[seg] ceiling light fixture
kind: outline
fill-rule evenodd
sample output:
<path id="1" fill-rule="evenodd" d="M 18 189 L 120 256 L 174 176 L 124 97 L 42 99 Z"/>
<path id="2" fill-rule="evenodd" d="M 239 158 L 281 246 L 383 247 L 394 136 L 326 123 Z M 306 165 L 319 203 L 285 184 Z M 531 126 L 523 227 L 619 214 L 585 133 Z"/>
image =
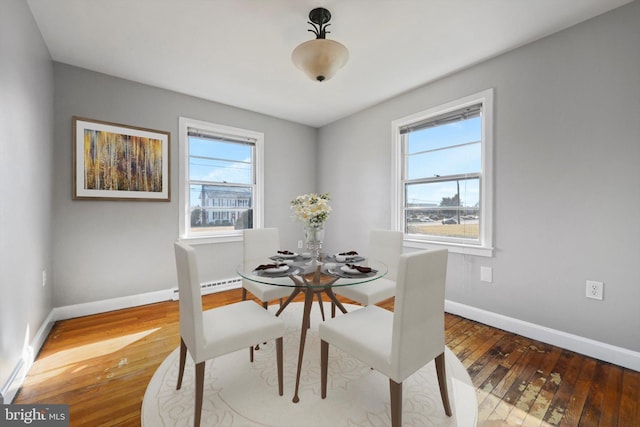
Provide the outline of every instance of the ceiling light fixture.
<path id="1" fill-rule="evenodd" d="M 326 8 L 314 8 L 309 14 L 309 22 L 314 28 L 307 30 L 316 34 L 316 39 L 305 42 L 296 47 L 292 53 L 292 60 L 294 64 L 312 79 L 320 82 L 328 80 L 334 76 L 338 69 L 342 68 L 346 63 L 349 57 L 349 53 L 346 47 L 340 43 L 333 40 L 326 39 L 326 34 L 330 32 L 326 28 L 331 17 L 331 13 Z"/>

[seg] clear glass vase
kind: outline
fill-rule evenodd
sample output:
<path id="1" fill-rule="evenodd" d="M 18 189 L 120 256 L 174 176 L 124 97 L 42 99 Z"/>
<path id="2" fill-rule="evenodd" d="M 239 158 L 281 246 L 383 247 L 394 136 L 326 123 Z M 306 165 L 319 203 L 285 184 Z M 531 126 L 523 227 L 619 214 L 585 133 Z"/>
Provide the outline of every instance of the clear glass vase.
<path id="1" fill-rule="evenodd" d="M 304 235 L 307 249 L 310 253 L 311 257 L 310 265 L 317 265 L 319 262 L 320 264 L 319 257 L 322 245 L 324 238 L 324 229 L 323 224 L 305 224 L 304 229 Z"/>

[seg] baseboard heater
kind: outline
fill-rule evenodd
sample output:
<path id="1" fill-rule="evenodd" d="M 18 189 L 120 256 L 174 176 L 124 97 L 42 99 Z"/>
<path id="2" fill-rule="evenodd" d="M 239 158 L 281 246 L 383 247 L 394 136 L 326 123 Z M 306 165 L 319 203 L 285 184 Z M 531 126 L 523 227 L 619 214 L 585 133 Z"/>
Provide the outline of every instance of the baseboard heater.
<path id="1" fill-rule="evenodd" d="M 234 289 L 241 287 L 242 279 L 239 277 L 233 277 L 233 278 L 218 280 L 219 281 L 207 282 L 200 284 L 201 290 L 201 294 L 204 295 L 227 290 Z M 173 292 L 172 299 L 175 301 L 179 299 L 179 292 L 178 288 L 173 288 Z"/>

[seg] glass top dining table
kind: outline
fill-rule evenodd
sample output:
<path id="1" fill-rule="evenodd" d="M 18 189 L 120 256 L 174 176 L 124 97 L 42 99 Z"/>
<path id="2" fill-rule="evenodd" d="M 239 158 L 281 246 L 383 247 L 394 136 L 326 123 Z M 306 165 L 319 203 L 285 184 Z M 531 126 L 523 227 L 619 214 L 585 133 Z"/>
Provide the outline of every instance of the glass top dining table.
<path id="1" fill-rule="evenodd" d="M 336 261 L 334 256 L 323 256 L 321 262 L 314 263 L 302 256 L 298 256 L 291 258 L 282 258 L 275 256 L 261 264 L 257 262 L 238 265 L 236 271 L 244 279 L 275 286 L 294 287 L 302 286 L 292 277 L 307 278 L 308 282 L 304 283 L 304 287 L 323 288 L 328 287 L 327 282 L 331 281 L 331 287 L 346 286 L 373 281 L 385 276 L 388 270 L 386 265 L 382 261 L 360 257 Z M 319 273 L 321 281 L 313 281 L 313 276 Z"/>
<path id="2" fill-rule="evenodd" d="M 314 262 L 302 256 L 280 256 L 276 255 L 261 263 L 249 263 L 238 265 L 236 271 L 243 279 L 274 286 L 292 287 L 292 293 L 281 305 L 276 313 L 277 317 L 298 294 L 304 293 L 304 305 L 299 350 L 295 390 L 293 400 L 294 404 L 299 401 L 298 391 L 307 330 L 310 324 L 310 314 L 314 296 L 318 301 L 323 321 L 325 318 L 322 298 L 323 294 L 344 313 L 348 312 L 331 289 L 335 287 L 356 285 L 374 281 L 383 277 L 387 274 L 388 268 L 383 262 L 373 259 L 367 259 L 359 256 L 345 259 L 333 255 L 321 257 L 321 262 Z"/>

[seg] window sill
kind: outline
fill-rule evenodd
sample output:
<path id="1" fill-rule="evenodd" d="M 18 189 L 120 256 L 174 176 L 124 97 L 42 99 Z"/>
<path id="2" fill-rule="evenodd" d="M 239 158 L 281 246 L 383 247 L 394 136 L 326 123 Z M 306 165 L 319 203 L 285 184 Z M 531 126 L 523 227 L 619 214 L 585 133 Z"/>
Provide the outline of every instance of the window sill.
<path id="1" fill-rule="evenodd" d="M 452 253 L 458 253 L 462 254 L 486 257 L 493 257 L 493 248 L 489 247 L 470 245 L 458 244 L 446 242 L 439 242 L 418 240 L 405 238 L 404 241 L 404 247 L 419 249 L 436 249 L 447 248 Z"/>
<path id="2" fill-rule="evenodd" d="M 242 233 L 231 233 L 229 234 L 212 235 L 202 236 L 198 236 L 180 237 L 179 240 L 180 242 L 184 242 L 190 245 L 209 244 L 214 244 L 234 242 L 243 242 L 243 237 Z"/>

